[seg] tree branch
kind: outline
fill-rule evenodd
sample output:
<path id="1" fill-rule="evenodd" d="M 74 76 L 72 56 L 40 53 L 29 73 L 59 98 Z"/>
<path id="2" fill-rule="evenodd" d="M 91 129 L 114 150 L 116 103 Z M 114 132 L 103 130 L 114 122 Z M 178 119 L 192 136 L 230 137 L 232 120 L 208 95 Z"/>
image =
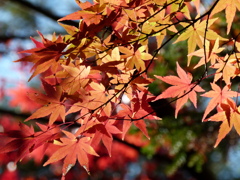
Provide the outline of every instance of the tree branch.
<path id="1" fill-rule="evenodd" d="M 39 13 L 40 13 L 45 16 L 55 21 L 55 22 L 59 20 L 57 19 L 63 18 L 58 16 L 57 16 L 48 10 L 45 9 L 35 5 L 27 1 L 21 0 L 13 0 L 8 2 L 12 2 L 20 4 L 22 6 L 24 6 Z M 78 22 L 73 21 L 69 20 L 64 20 L 66 21 L 61 21 L 61 23 L 62 23 L 78 27 Z"/>

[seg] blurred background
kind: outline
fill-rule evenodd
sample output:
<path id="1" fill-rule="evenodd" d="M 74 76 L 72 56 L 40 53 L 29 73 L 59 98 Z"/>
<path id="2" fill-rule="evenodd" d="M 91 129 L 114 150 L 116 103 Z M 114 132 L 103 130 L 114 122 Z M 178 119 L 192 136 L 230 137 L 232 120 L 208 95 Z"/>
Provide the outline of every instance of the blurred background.
<path id="1" fill-rule="evenodd" d="M 144 180 L 148 179 L 165 180 L 192 180 L 196 179 L 213 180 L 235 180 L 240 179 L 240 151 L 239 138 L 234 130 L 223 140 L 217 148 L 213 148 L 218 133 L 218 129 L 220 124 L 212 122 L 202 123 L 201 121 L 204 109 L 208 99 L 200 99 L 197 111 L 190 102 L 181 111 L 178 119 L 174 119 L 174 108 L 164 100 L 152 105 L 159 113 L 163 120 L 149 125 L 149 129 L 150 141 L 144 138 L 142 134 L 136 129 L 132 128 L 129 134 L 126 138 L 126 143 L 115 139 L 112 150 L 112 158 L 108 157 L 106 152 L 100 152 L 100 158 L 92 157 L 90 165 L 91 176 L 89 177 L 82 167 L 76 166 L 67 175 L 66 179 L 112 179 L 116 180 L 120 179 L 131 180 L 140 179 Z M 41 88 L 38 76 L 28 83 L 27 81 L 30 76 L 31 64 L 23 63 L 14 63 L 14 61 L 25 55 L 17 52 L 35 47 L 29 37 L 38 38 L 37 29 L 46 37 L 51 38 L 51 34 L 55 33 L 64 35 L 65 31 L 57 22 L 58 19 L 79 9 L 74 0 L 2 0 L 0 4 L 0 107 L 0 132 L 10 130 L 17 126 L 19 121 L 26 119 L 38 106 L 29 100 L 26 95 L 27 91 Z M 0 155 L 0 180 L 12 179 L 31 180 L 59 179 L 61 176 L 61 163 L 56 163 L 50 166 L 42 167 L 43 161 L 40 161 L 38 152 L 34 152 L 32 156 L 25 159 L 20 163 L 14 164 L 14 159 L 5 155 Z M 174 44 L 170 43 L 163 49 L 152 67 L 150 76 L 157 75 L 161 75 L 174 74 L 177 60 L 181 63 L 182 67 L 186 67 L 186 63 L 187 47 L 185 42 Z M 157 96 L 161 91 L 159 90 L 166 88 L 166 84 L 157 81 L 150 85 L 150 91 Z M 224 23 L 225 19 L 223 14 L 219 13 L 219 23 L 212 28 L 219 33 L 227 31 Z M 206 10 L 211 5 L 212 1 L 202 1 L 201 11 Z M 235 34 L 239 29 L 236 24 L 230 34 L 230 36 Z M 208 84 L 211 80 L 202 84 L 203 89 L 209 89 Z M 193 71 L 196 80 L 201 75 L 197 72 Z M 238 12 L 235 19 L 236 23 L 240 16 Z M 156 43 L 152 42 L 149 46 L 154 48 Z M 185 70 L 191 71 L 193 67 L 189 67 Z"/>

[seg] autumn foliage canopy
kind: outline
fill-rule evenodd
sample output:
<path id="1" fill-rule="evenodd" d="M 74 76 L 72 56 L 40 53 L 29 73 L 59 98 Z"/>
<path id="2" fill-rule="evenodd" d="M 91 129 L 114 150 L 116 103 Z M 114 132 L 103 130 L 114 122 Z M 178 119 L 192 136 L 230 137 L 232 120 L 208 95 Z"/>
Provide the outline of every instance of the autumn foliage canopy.
<path id="1" fill-rule="evenodd" d="M 32 62 L 32 74 L 28 81 L 39 75 L 45 92 L 40 92 L 36 90 L 27 91 L 27 95 L 31 101 L 38 104 L 38 108 L 24 122 L 35 122 L 31 126 L 21 123 L 18 128 L 1 133 L 5 143 L 0 145 L 0 153 L 17 153 L 15 161 L 20 161 L 36 150 L 41 149 L 42 156 L 51 149 L 48 160 L 42 165 L 45 166 L 62 160 L 62 179 L 77 162 L 90 174 L 89 161 L 90 156 L 100 156 L 96 149 L 100 144 L 104 145 L 110 157 L 112 153 L 112 144 L 114 137 L 124 140 L 131 126 L 137 127 L 145 137 L 150 138 L 147 128 L 151 128 L 155 121 L 161 120 L 152 108 L 151 103 L 163 99 L 168 99 L 175 107 L 175 118 L 177 118 L 183 106 L 190 100 L 195 108 L 199 107 L 196 100 L 201 96 L 209 98 L 201 121 L 220 121 L 221 125 L 215 145 L 216 147 L 230 131 L 234 127 L 240 136 L 240 108 L 238 104 L 239 89 L 236 84 L 235 79 L 239 76 L 240 70 L 238 59 L 240 48 L 240 42 L 238 42 L 238 34 L 234 37 L 229 37 L 236 10 L 240 10 L 240 2 L 236 0 L 229 1 L 223 0 L 218 0 L 206 11 L 202 13 L 200 0 L 95 0 L 94 3 L 76 1 L 80 10 L 59 19 L 59 23 L 66 31 L 66 35 L 53 35 L 51 40 L 47 39 L 38 31 L 41 41 L 31 38 L 36 47 L 32 49 L 21 51 L 24 56 L 15 61 L 19 63 Z M 161 76 L 157 75 L 150 77 L 149 73 L 160 56 L 162 48 L 169 43 L 178 43 L 182 41 L 186 41 L 188 52 L 184 62 L 176 60 L 176 75 Z M 227 27 L 224 35 L 210 28 L 218 21 L 216 14 L 225 10 Z M 161 89 L 162 93 L 155 97 L 147 88 L 154 80 L 169 84 L 169 88 Z M 190 70 L 199 69 L 202 75 L 197 77 L 183 69 L 186 64 Z M 229 53 L 224 53 L 226 43 L 232 43 L 234 49 Z M 201 87 L 201 83 L 210 78 L 212 79 L 207 90 Z M 80 23 L 78 27 L 66 24 L 67 20 L 76 20 Z M 156 49 L 150 49 L 149 45 L 154 40 Z M 43 124 L 42 118 L 48 119 L 47 123 Z M 192 61 L 194 57 L 198 61 Z"/>

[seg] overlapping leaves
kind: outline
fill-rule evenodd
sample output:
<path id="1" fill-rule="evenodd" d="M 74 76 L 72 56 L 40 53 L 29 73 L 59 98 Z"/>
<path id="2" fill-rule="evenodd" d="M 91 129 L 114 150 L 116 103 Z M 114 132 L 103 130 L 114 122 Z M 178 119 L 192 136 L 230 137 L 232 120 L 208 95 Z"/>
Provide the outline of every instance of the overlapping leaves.
<path id="1" fill-rule="evenodd" d="M 0 148 L 0 152 L 5 153 L 15 151 L 19 153 L 17 160 L 24 158 L 27 154 L 41 146 L 47 146 L 49 142 L 59 147 L 49 158 L 44 166 L 63 159 L 63 179 L 68 171 L 78 162 L 89 173 L 89 163 L 88 154 L 98 156 L 94 148 L 102 142 L 111 157 L 111 147 L 115 134 L 121 134 L 123 139 L 131 126 L 134 125 L 141 130 L 146 137 L 150 139 L 144 119 L 158 120 L 148 102 L 164 98 L 175 98 L 176 104 L 175 116 L 176 118 L 181 108 L 187 103 L 188 99 L 197 107 L 197 93 L 204 92 L 199 83 L 207 77 L 209 63 L 211 68 L 215 70 L 213 83 L 211 83 L 212 90 L 201 95 L 210 99 L 202 120 L 222 121 L 216 146 L 229 132 L 234 126 L 239 134 L 239 108 L 231 98 L 238 97 L 238 92 L 231 90 L 232 80 L 239 75 L 239 58 L 236 52 L 222 57 L 218 54 L 224 51 L 219 42 L 227 40 L 209 28 L 216 22 L 218 18 L 208 18 L 225 8 L 228 26 L 227 34 L 230 29 L 236 9 L 240 9 L 238 0 L 232 0 L 229 7 L 226 1 L 220 0 L 207 15 L 207 20 L 199 15 L 191 20 L 189 1 L 182 1 L 178 0 L 172 1 L 142 0 L 128 1 L 97 0 L 93 3 L 76 1 L 81 9 L 60 19 L 59 21 L 70 20 L 79 20 L 79 27 L 61 24 L 66 30 L 68 34 L 64 36 L 53 36 L 52 40 L 48 40 L 39 32 L 42 42 L 32 39 L 37 47 L 21 53 L 31 53 L 16 62 L 33 62 L 33 73 L 29 80 L 40 74 L 45 93 L 39 92 L 29 92 L 28 97 L 42 106 L 25 121 L 47 117 L 49 118 L 47 126 L 39 125 L 41 131 L 35 132 L 33 128 L 22 124 L 20 130 L 1 134 L 10 138 L 6 146 Z M 179 34 L 175 42 L 188 41 L 188 49 L 187 64 L 190 65 L 192 56 L 202 57 L 195 67 L 205 66 L 203 76 L 194 82 L 191 74 L 185 72 L 177 62 L 177 76 L 154 76 L 171 85 L 156 98 L 149 92 L 147 87 L 153 80 L 149 78 L 147 74 L 152 64 L 163 45 Z M 151 40 L 153 36 L 156 40 L 157 51 L 154 55 L 148 45 Z M 209 118 L 206 117 L 216 107 L 218 112 Z M 124 103 L 122 99 L 124 96 L 129 97 L 130 103 Z M 53 129 L 62 132 L 60 137 Z M 73 115 L 71 119 L 67 119 L 66 115 Z M 217 86 L 220 81 L 225 86 Z M 195 8 L 200 14 L 199 6 Z M 198 6 L 199 1 L 193 1 Z"/>

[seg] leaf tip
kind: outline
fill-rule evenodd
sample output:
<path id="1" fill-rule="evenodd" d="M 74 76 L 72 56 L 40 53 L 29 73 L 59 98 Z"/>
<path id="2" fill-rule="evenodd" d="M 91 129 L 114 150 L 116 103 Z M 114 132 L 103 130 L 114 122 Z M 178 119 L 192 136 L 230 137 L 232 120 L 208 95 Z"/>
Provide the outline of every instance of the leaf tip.
<path id="1" fill-rule="evenodd" d="M 85 165 L 81 166 L 85 169 L 89 176 L 91 175 L 89 170 L 87 166 Z"/>

